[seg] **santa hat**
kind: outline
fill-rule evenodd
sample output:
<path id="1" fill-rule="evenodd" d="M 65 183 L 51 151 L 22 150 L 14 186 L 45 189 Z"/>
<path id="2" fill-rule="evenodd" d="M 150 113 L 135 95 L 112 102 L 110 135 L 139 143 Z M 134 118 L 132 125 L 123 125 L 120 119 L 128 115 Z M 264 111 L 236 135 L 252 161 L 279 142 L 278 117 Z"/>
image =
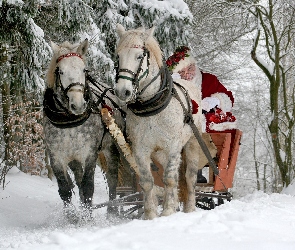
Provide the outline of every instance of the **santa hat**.
<path id="1" fill-rule="evenodd" d="M 173 55 L 169 57 L 166 61 L 166 63 L 169 69 L 174 73 L 175 73 L 192 64 L 196 64 L 196 62 L 193 56 L 192 56 L 189 48 L 185 46 L 181 46 L 177 48 Z"/>

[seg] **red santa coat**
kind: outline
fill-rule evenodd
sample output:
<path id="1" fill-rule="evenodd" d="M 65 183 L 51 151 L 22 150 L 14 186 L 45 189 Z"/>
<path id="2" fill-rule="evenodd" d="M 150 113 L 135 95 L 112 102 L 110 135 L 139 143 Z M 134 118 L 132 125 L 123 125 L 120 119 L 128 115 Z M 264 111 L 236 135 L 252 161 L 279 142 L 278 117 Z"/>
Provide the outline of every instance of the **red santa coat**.
<path id="1" fill-rule="evenodd" d="M 202 98 L 211 97 L 212 94 L 219 93 L 223 93 L 227 95 L 230 99 L 232 103 L 232 107 L 233 106 L 234 100 L 234 98 L 231 91 L 228 91 L 220 82 L 216 76 L 209 73 L 200 72 L 202 73 Z"/>
<path id="2" fill-rule="evenodd" d="M 236 129 L 236 125 L 235 118 L 230 111 L 234 103 L 234 98 L 232 92 L 227 90 L 220 82 L 216 76 L 209 73 L 202 72 L 202 99 L 209 97 L 215 97 L 219 99 L 220 103 L 220 109 L 215 109 L 215 111 L 205 113 L 206 121 L 206 132 L 219 132 L 221 131 L 226 132 L 230 132 L 234 129 Z"/>

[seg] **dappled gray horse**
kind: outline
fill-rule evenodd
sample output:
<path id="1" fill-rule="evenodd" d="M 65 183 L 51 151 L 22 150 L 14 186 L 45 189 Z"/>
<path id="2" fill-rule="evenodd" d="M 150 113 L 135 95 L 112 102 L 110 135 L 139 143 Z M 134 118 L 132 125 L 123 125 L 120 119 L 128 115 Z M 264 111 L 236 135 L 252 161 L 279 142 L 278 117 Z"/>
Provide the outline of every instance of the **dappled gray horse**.
<path id="1" fill-rule="evenodd" d="M 110 200 L 114 199 L 116 195 L 117 178 L 119 159 L 119 154 L 115 145 L 110 135 L 106 132 L 99 113 L 99 109 L 101 104 L 94 101 L 94 97 L 86 78 L 85 57 L 88 47 L 88 39 L 80 44 L 75 45 L 65 42 L 59 46 L 54 43 L 51 43 L 53 55 L 48 71 L 47 78 L 47 88 L 44 95 L 44 126 L 45 142 L 49 153 L 50 163 L 57 180 L 59 189 L 59 194 L 64 203 L 65 207 L 72 207 L 71 202 L 73 183 L 68 173 L 68 166 L 74 174 L 75 181 L 79 189 L 79 194 L 81 202 L 84 208 L 91 209 L 94 190 L 94 175 L 98 154 L 100 150 L 103 152 L 107 163 L 106 175 L 109 188 L 109 196 Z M 92 111 L 98 108 L 97 113 Z M 112 208 L 107 210 L 111 212 Z"/>

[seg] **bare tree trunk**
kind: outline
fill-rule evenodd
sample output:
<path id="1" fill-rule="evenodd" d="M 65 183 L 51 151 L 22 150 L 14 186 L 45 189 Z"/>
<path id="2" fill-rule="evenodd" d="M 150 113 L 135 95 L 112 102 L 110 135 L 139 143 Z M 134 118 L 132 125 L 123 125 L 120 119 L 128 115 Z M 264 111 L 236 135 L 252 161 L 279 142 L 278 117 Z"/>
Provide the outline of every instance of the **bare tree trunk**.
<path id="1" fill-rule="evenodd" d="M 253 147 L 253 154 L 255 165 L 256 182 L 257 186 L 257 190 L 261 190 L 259 178 L 260 178 L 259 173 L 259 160 L 257 159 L 256 152 L 257 148 L 256 147 L 256 136 L 257 124 L 257 120 L 255 123 L 254 130 Z"/>
<path id="2" fill-rule="evenodd" d="M 268 4 L 267 8 L 260 6 L 255 6 L 251 11 L 253 15 L 257 17 L 257 34 L 254 40 L 253 48 L 251 52 L 252 59 L 261 69 L 268 78 L 270 86 L 269 94 L 270 94 L 270 113 L 271 120 L 268 127 L 270 132 L 275 157 L 277 165 L 281 174 L 282 186 L 288 186 L 294 176 L 294 170 L 295 166 L 293 160 L 292 150 L 295 146 L 293 141 L 294 119 L 295 115 L 294 84 L 291 96 L 288 92 L 289 85 L 293 86 L 291 81 L 288 82 L 287 73 L 295 65 L 286 65 L 285 61 L 285 57 L 292 56 L 288 50 L 293 41 L 295 22 L 293 18 L 295 10 L 293 8 L 289 14 L 282 9 L 278 2 L 272 0 L 268 0 Z M 266 54 L 270 62 L 268 66 L 256 53 L 260 41 L 264 42 L 264 48 L 266 48 Z M 287 18 L 282 20 L 279 16 L 283 16 Z"/>

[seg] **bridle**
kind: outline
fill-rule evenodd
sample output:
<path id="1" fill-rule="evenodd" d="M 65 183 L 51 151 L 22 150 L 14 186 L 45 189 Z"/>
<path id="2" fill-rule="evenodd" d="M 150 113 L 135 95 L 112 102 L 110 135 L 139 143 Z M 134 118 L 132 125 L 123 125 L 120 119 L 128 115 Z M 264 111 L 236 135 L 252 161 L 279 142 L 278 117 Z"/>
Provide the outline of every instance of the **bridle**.
<path id="1" fill-rule="evenodd" d="M 133 45 L 131 48 L 139 48 L 143 49 L 143 56 L 141 59 L 136 73 L 128 69 L 120 69 L 118 64 L 116 71 L 116 82 L 121 78 L 132 82 L 133 94 L 127 104 L 127 108 L 131 110 L 135 114 L 138 116 L 149 116 L 154 115 L 162 111 L 167 106 L 171 99 L 172 95 L 173 82 L 169 72 L 167 68 L 164 63 L 155 76 L 139 91 L 139 82 L 145 77 L 149 74 L 149 68 L 150 64 L 149 60 L 150 58 L 150 54 L 146 47 L 144 46 Z M 142 101 L 141 96 L 143 93 L 152 83 L 158 79 L 160 76 L 160 84 L 159 88 L 156 93 L 150 96 L 148 100 Z M 144 72 L 142 68 L 143 60 L 147 57 L 147 68 Z M 132 75 L 134 77 L 125 76 L 120 74 L 120 72 L 126 72 Z M 143 72 L 143 73 L 139 77 L 140 72 Z"/>
<path id="2" fill-rule="evenodd" d="M 93 104 L 90 87 L 87 81 L 88 72 L 85 69 L 85 85 L 78 82 L 70 84 L 66 89 L 61 83 L 59 67 L 56 67 L 55 72 L 55 88 L 49 88 L 49 87 L 45 90 L 43 102 L 43 109 L 45 114 L 51 123 L 55 126 L 59 128 L 69 128 L 78 126 L 84 123 L 89 117 L 92 112 Z M 78 115 L 74 114 L 69 110 L 68 105 L 65 105 L 64 102 L 70 102 L 67 94 L 73 86 L 82 86 L 83 90 L 83 97 L 86 102 L 87 106 L 84 112 Z M 64 58 L 74 56 L 79 56 L 82 60 L 82 55 L 75 53 L 70 53 L 63 55 L 57 59 L 57 63 Z M 60 93 L 59 95 L 56 93 Z"/>
<path id="3" fill-rule="evenodd" d="M 126 113 L 116 104 L 114 100 L 107 96 L 107 92 L 113 89 L 104 86 L 93 78 L 86 69 L 84 70 L 85 74 L 85 85 L 78 82 L 70 84 L 67 88 L 64 88 L 61 82 L 59 69 L 58 66 L 55 70 L 55 88 L 49 88 L 49 87 L 45 90 L 43 102 L 43 109 L 44 113 L 49 120 L 54 126 L 62 129 L 76 127 L 83 124 L 90 116 L 92 114 L 100 114 L 100 111 L 98 107 L 101 103 L 102 106 L 108 107 L 105 102 L 104 98 L 107 98 L 113 105 L 116 109 L 120 111 L 122 116 L 126 118 Z M 84 93 L 84 99 L 87 103 L 87 107 L 83 113 L 79 115 L 76 115 L 70 112 L 70 111 L 63 102 L 60 98 L 68 100 L 67 92 L 73 87 L 78 85 L 82 86 Z M 82 55 L 75 53 L 69 53 L 59 57 L 56 62 L 58 63 L 60 61 L 64 58 L 74 56 L 79 56 L 82 60 Z M 92 83 L 97 90 L 94 89 L 89 86 L 88 81 Z M 92 94 L 98 97 L 97 101 L 93 101 Z M 57 90 L 61 90 L 60 93 L 61 93 L 59 98 L 57 94 Z M 99 149 L 102 144 L 100 143 Z"/>
<path id="4" fill-rule="evenodd" d="M 138 96 L 142 94 L 142 92 L 147 88 L 145 87 L 143 91 L 142 89 L 139 93 L 139 83 L 143 78 L 148 76 L 149 72 L 149 67 L 150 63 L 149 61 L 150 57 L 150 53 L 149 52 L 146 48 L 145 46 L 141 46 L 135 45 L 130 48 L 139 48 L 143 49 L 143 56 L 140 61 L 139 64 L 137 71 L 135 72 L 125 68 L 121 69 L 119 67 L 119 58 L 117 59 L 116 74 L 116 83 L 121 78 L 132 82 L 133 90 L 133 95 L 131 98 L 130 102 L 135 101 Z M 143 62 L 146 57 L 147 55 L 147 68 L 143 73 L 141 76 L 139 73 L 143 71 L 142 66 Z M 132 77 L 127 76 L 123 75 L 120 75 L 120 71 L 121 72 L 129 73 Z"/>
<path id="5" fill-rule="evenodd" d="M 85 84 L 78 82 L 71 83 L 70 85 L 65 88 L 61 82 L 60 75 L 60 71 L 58 65 L 55 70 L 55 89 L 57 93 L 59 87 L 60 89 L 62 94 L 61 97 L 62 99 L 67 101 L 68 103 L 69 99 L 67 93 L 75 86 L 81 86 L 82 88 L 83 93 L 83 97 L 87 104 L 87 106 L 88 108 L 92 101 L 90 90 L 90 88 L 87 79 L 88 70 L 84 69 L 85 77 Z M 83 60 L 82 56 L 80 54 L 71 52 L 61 56 L 56 60 L 56 63 L 59 63 L 62 59 L 70 57 L 76 56 L 80 58 Z M 65 108 L 63 109 L 67 109 L 67 112 L 71 113 L 70 110 L 62 105 Z"/>

